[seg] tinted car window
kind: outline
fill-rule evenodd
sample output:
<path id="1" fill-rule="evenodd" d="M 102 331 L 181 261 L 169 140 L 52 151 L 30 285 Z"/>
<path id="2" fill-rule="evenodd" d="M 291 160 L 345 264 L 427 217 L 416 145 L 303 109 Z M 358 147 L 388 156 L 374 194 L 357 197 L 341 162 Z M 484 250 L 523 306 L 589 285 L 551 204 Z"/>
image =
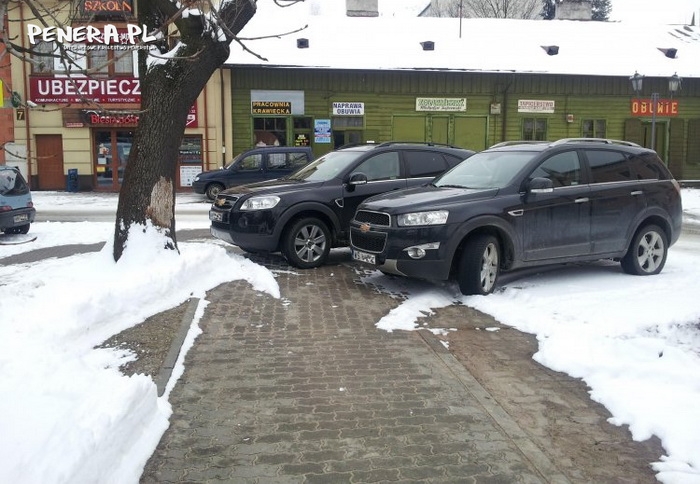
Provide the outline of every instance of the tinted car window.
<path id="1" fill-rule="evenodd" d="M 22 176 L 16 171 L 10 168 L 0 167 L 0 195 L 22 195 L 30 192 Z"/>
<path id="2" fill-rule="evenodd" d="M 306 164 L 309 160 L 309 159 L 306 153 L 288 153 L 287 158 L 288 168 L 295 169 L 300 167 Z"/>
<path id="3" fill-rule="evenodd" d="M 262 154 L 253 154 L 243 158 L 238 166 L 239 170 L 248 171 L 253 170 L 257 170 L 261 169 L 262 165 Z"/>
<path id="4" fill-rule="evenodd" d="M 576 151 L 568 151 L 554 155 L 547 159 L 535 169 L 529 178 L 531 180 L 538 177 L 545 178 L 552 180 L 554 188 L 559 187 L 577 185 L 581 182 L 580 177 L 581 173 L 579 157 Z"/>
<path id="5" fill-rule="evenodd" d="M 658 180 L 667 178 L 659 163 L 660 163 L 656 156 L 651 153 L 647 153 L 634 156 L 631 157 L 629 161 L 634 173 L 636 179 L 643 180 Z"/>
<path id="6" fill-rule="evenodd" d="M 367 181 L 380 180 L 395 179 L 400 177 L 400 170 L 399 153 L 394 151 L 381 153 L 366 160 L 359 165 L 352 173 L 364 173 L 367 177 Z"/>
<path id="7" fill-rule="evenodd" d="M 633 178 L 627 157 L 622 152 L 603 150 L 586 150 L 586 155 L 591 169 L 592 179 L 592 183 L 599 183 L 628 181 L 633 180 Z"/>
<path id="8" fill-rule="evenodd" d="M 408 177 L 414 178 L 417 177 L 433 177 L 438 175 L 447 169 L 447 163 L 441 154 L 437 153 L 421 151 L 404 151 L 404 157 L 408 172 Z"/>

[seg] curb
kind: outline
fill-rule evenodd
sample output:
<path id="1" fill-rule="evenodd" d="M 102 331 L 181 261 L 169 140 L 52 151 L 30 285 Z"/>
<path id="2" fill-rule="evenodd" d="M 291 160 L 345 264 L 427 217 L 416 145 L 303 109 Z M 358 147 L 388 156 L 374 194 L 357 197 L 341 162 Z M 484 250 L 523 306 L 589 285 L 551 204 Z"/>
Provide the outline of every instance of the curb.
<path id="1" fill-rule="evenodd" d="M 171 376 L 182 346 L 187 335 L 199 303 L 199 298 L 191 298 L 181 322 L 180 327 L 172 342 L 169 350 L 157 376 L 154 380 L 157 387 L 158 397 L 161 397 L 164 393 L 168 382 Z"/>

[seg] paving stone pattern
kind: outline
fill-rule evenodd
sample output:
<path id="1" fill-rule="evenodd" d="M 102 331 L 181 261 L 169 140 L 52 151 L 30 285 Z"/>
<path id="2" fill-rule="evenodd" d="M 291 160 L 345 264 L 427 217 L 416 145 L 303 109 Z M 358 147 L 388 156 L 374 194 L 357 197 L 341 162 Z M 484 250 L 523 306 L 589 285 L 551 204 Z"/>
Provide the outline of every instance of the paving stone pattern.
<path id="1" fill-rule="evenodd" d="M 498 408 L 488 410 L 488 396 L 475 393 L 469 382 L 450 369 L 449 353 L 427 343 L 418 332 L 384 332 L 373 325 L 398 304 L 397 300 L 358 283 L 354 269 L 341 263 L 309 271 L 295 271 L 280 263 L 277 274 L 282 296 L 281 300 L 255 291 L 245 282 L 227 283 L 208 293 L 210 303 L 200 324 L 203 332 L 187 355 L 184 374 L 169 397 L 173 407 L 171 424 L 145 469 L 140 482 L 329 483 L 411 482 L 456 483 L 529 483 L 569 481 L 542 474 L 550 463 L 537 460 L 537 450 L 526 450 L 535 446 L 511 427 L 508 419 L 498 420 Z"/>

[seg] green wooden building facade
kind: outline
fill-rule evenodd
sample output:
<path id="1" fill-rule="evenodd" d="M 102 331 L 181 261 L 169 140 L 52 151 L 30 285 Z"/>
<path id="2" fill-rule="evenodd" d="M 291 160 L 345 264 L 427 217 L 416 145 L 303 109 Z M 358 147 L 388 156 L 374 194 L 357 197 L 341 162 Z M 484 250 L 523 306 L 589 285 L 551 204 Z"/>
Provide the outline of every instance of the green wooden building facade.
<path id="1" fill-rule="evenodd" d="M 231 88 L 234 155 L 256 144 L 310 145 L 317 157 L 346 143 L 370 141 L 380 142 L 392 140 L 444 143 L 480 150 L 502 141 L 524 139 L 553 140 L 570 137 L 602 137 L 632 141 L 650 147 L 652 123 L 655 127 L 655 148 L 679 180 L 700 180 L 700 80 L 684 79 L 680 90 L 672 95 L 668 90 L 668 79 L 646 78 L 643 92 L 635 93 L 628 78 L 596 76 L 510 73 L 477 73 L 450 71 L 373 71 L 235 66 L 231 73 Z M 659 93 L 656 118 L 651 120 L 652 92 Z"/>

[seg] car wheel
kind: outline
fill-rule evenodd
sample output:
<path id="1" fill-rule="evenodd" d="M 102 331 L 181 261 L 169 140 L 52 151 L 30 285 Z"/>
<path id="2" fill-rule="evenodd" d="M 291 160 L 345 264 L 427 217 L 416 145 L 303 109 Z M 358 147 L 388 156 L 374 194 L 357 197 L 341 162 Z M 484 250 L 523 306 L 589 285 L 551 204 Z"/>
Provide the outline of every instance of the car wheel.
<path id="1" fill-rule="evenodd" d="M 668 246 L 666 234 L 659 226 L 653 225 L 648 225 L 640 229 L 635 235 L 626 254 L 621 260 L 621 265 L 624 272 L 634 275 L 651 275 L 658 274 L 663 268 L 667 259 Z"/>
<path id="2" fill-rule="evenodd" d="M 462 254 L 459 265 L 458 280 L 460 291 L 465 295 L 486 295 L 493 292 L 499 273 L 500 247 L 497 239 L 489 235 L 477 235 L 468 242 Z"/>
<path id="3" fill-rule="evenodd" d="M 214 183 L 209 185 L 208 185 L 205 192 L 207 197 L 211 200 L 215 200 L 218 195 L 224 188 L 224 186 L 220 184 Z"/>
<path id="4" fill-rule="evenodd" d="M 320 266 L 326 262 L 330 249 L 331 234 L 325 223 L 318 219 L 313 217 L 296 220 L 287 231 L 283 243 L 283 252 L 290 264 L 301 269 L 312 268 Z"/>

